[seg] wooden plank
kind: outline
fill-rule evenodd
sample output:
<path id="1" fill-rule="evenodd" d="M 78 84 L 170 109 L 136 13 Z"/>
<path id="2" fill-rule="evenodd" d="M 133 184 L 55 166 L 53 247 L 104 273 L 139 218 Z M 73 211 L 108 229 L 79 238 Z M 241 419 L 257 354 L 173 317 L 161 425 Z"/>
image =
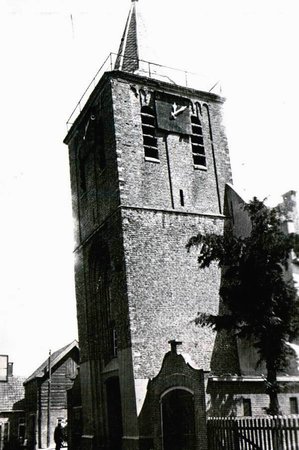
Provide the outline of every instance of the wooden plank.
<path id="1" fill-rule="evenodd" d="M 232 420 L 232 418 L 229 422 L 229 431 L 230 439 L 229 443 L 230 447 L 228 448 L 232 448 L 230 449 L 235 450 L 234 441 L 234 428 L 235 420 Z"/>
<path id="2" fill-rule="evenodd" d="M 296 444 L 296 439 L 297 431 L 296 424 L 296 420 L 293 420 L 293 417 L 288 417 L 288 440 L 289 442 L 287 443 L 288 445 L 287 449 L 293 449 L 298 448 Z"/>
<path id="3" fill-rule="evenodd" d="M 239 425 L 237 420 L 235 420 L 233 426 L 233 432 L 234 446 L 234 450 L 242 450 L 240 449 L 239 438 Z"/>
<path id="4" fill-rule="evenodd" d="M 292 431 L 291 422 L 289 418 L 287 417 L 283 417 L 282 420 L 282 429 L 284 430 L 284 434 L 283 439 L 285 446 L 286 449 L 291 449 L 292 447 Z"/>
<path id="5" fill-rule="evenodd" d="M 221 423 L 221 443 L 222 447 L 220 447 L 224 449 L 226 448 L 225 445 L 225 433 L 224 418 L 222 418 Z"/>
<path id="6" fill-rule="evenodd" d="M 259 441 L 258 428 L 258 420 L 256 419 L 254 419 L 254 430 L 253 428 L 254 441 L 258 448 L 261 448 Z"/>
<path id="7" fill-rule="evenodd" d="M 252 424 L 252 439 L 255 446 L 255 449 L 260 449 L 259 442 L 258 444 L 257 431 L 257 422 L 255 418 L 254 421 Z"/>
<path id="8" fill-rule="evenodd" d="M 250 450 L 250 438 L 249 433 L 248 420 L 246 417 L 244 420 L 244 429 L 245 445 L 245 450 Z"/>
<path id="9" fill-rule="evenodd" d="M 207 419 L 209 450 L 299 450 L 299 417 L 291 416 L 278 416 L 274 418 L 267 416 L 256 418 L 217 418 L 215 417 Z"/>
<path id="10" fill-rule="evenodd" d="M 269 417 L 265 419 L 265 421 L 267 425 L 267 441 L 269 442 L 268 449 L 271 450 L 273 449 L 274 450 L 273 437 L 272 433 L 273 425 L 273 418 L 269 418 Z"/>
<path id="11" fill-rule="evenodd" d="M 261 418 L 260 417 L 257 421 L 257 426 L 259 438 L 259 443 L 261 448 L 265 448 L 265 450 L 268 450 L 265 444 L 266 439 L 265 438 L 265 431 L 264 429 L 264 434 L 262 431 L 264 427 L 264 424 Z"/>
<path id="12" fill-rule="evenodd" d="M 294 417 L 292 421 L 293 435 L 295 443 L 294 449 L 295 447 L 295 449 L 299 448 L 299 435 L 298 437 L 299 429 L 299 422 L 298 417 L 296 418 Z"/>

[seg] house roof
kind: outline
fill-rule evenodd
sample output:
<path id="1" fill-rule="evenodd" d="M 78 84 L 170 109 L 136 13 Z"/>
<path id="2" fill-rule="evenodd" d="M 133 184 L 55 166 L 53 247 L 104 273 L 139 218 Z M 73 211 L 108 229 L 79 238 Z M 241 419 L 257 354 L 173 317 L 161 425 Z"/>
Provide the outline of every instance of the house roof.
<path id="1" fill-rule="evenodd" d="M 77 340 L 74 340 L 74 341 L 51 354 L 51 367 L 53 367 L 61 361 L 73 348 L 78 348 L 79 350 L 79 345 Z M 48 357 L 24 382 L 24 385 L 31 381 L 37 378 L 42 378 L 48 373 L 49 359 Z"/>
<path id="2" fill-rule="evenodd" d="M 4 412 L 23 409 L 23 404 L 21 407 L 19 402 L 24 399 L 24 388 L 23 384 L 25 380 L 25 377 L 15 376 L 9 376 L 7 381 L 0 382 L 0 412 Z"/>

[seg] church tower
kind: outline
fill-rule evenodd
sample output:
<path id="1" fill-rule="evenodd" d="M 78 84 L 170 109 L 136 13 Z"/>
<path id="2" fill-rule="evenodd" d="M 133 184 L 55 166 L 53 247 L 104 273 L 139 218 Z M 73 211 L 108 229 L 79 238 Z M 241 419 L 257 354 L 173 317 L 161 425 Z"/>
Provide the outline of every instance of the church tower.
<path id="1" fill-rule="evenodd" d="M 142 34 L 139 27 L 138 0 L 131 3 L 129 15 L 114 68 L 104 74 L 65 138 L 69 151 L 76 242 L 75 255 L 76 298 L 81 358 L 80 370 L 83 420 L 82 449 L 126 449 L 151 448 L 141 433 L 140 415 L 144 405 L 148 381 L 158 374 L 165 354 L 169 349 L 169 340 L 181 341 L 180 352 L 193 367 L 206 371 L 210 370 L 215 337 L 212 332 L 196 327 L 192 321 L 198 311 L 218 312 L 220 272 L 216 266 L 206 271 L 199 271 L 194 250 L 188 253 L 186 247 L 189 238 L 201 231 L 221 233 L 224 225 L 223 205 L 225 184 L 231 181 L 230 161 L 221 113 L 223 99 L 217 95 L 170 82 L 169 78 L 159 76 L 142 58 Z M 158 424 L 152 432 L 161 435 Z M 163 448 L 157 440 L 156 448 Z"/>

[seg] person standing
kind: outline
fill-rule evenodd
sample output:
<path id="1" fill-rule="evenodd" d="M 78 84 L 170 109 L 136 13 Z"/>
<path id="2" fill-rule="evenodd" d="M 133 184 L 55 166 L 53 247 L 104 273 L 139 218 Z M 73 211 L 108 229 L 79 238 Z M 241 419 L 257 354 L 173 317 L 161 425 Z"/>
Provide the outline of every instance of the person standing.
<path id="1" fill-rule="evenodd" d="M 58 450 L 60 450 L 63 442 L 63 433 L 61 423 L 59 420 L 58 423 L 54 431 L 54 440 L 56 445 L 55 449 Z"/>

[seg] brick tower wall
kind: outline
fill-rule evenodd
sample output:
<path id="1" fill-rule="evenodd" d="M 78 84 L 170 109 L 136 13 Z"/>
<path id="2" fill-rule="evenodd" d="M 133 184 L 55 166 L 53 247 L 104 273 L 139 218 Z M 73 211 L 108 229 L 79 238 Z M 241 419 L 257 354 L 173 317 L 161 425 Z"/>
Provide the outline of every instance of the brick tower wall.
<path id="1" fill-rule="evenodd" d="M 165 353 L 169 350 L 168 339 L 178 339 L 184 343 L 180 349 L 191 366 L 209 371 L 216 336 L 210 330 L 198 327 L 192 322 L 198 311 L 218 313 L 220 273 L 216 265 L 205 271 L 198 269 L 195 248 L 189 254 L 185 247 L 189 238 L 200 231 L 222 233 L 224 222 L 222 211 L 225 183 L 232 180 L 225 134 L 221 121 L 222 100 L 214 95 L 177 87 L 121 72 L 113 72 L 103 77 L 66 140 L 70 150 L 70 163 L 76 243 L 75 262 L 77 310 L 81 359 L 80 368 L 85 435 L 105 436 L 105 395 L 104 382 L 109 373 L 118 373 L 122 398 L 123 424 L 126 436 L 135 436 L 137 432 L 136 412 L 140 411 L 145 394 L 146 380 L 158 374 Z M 194 168 L 190 137 L 157 130 L 159 162 L 145 160 L 144 155 L 140 110 L 143 102 L 155 98 L 156 92 L 184 98 L 200 104 L 207 163 L 207 170 Z M 104 246 L 110 256 L 110 293 L 112 301 L 112 313 L 117 333 L 118 355 L 108 370 L 104 361 L 100 323 L 103 311 L 92 293 L 90 257 L 92 251 L 102 253 Z M 89 119 L 94 114 L 102 117 L 102 131 L 106 160 L 105 168 L 100 170 L 93 140 L 101 132 Z M 84 134 L 89 150 L 84 150 L 86 187 L 82 192 L 79 150 Z M 184 207 L 181 203 L 180 189 L 184 194 Z"/>
<path id="2" fill-rule="evenodd" d="M 225 133 L 221 118 L 222 101 L 219 97 L 178 87 L 167 90 L 165 85 L 120 74 L 112 80 L 112 91 L 118 171 L 120 175 L 120 192 L 129 314 L 134 372 L 136 380 L 156 376 L 165 353 L 169 349 L 168 340 L 178 339 L 183 341 L 182 352 L 188 354 L 196 367 L 209 370 L 214 344 L 215 335 L 209 330 L 195 326 L 192 322 L 198 311 L 218 313 L 220 273 L 216 266 L 202 272 L 198 268 L 195 249 L 188 254 L 185 247 L 189 238 L 200 231 L 222 233 L 224 217 L 221 213 L 223 209 L 225 183 L 231 182 L 231 170 Z M 157 131 L 159 162 L 147 161 L 144 155 L 140 110 L 145 96 L 152 105 L 157 92 L 190 99 L 194 105 L 197 101 L 201 106 L 201 116 L 207 161 L 207 170 L 194 169 L 190 137 Z M 180 201 L 180 189 L 184 192 L 184 207 Z"/>
<path id="3" fill-rule="evenodd" d="M 135 378 L 151 378 L 158 374 L 164 354 L 169 350 L 168 340 L 174 339 L 184 342 L 179 349 L 193 367 L 209 370 L 214 345 L 215 335 L 211 330 L 197 326 L 192 321 L 199 311 L 218 314 L 218 294 L 220 279 L 219 269 L 215 266 L 205 270 L 199 270 L 195 249 L 188 253 L 185 246 L 189 238 L 200 231 L 222 233 L 223 220 L 219 219 L 172 213 L 128 209 L 123 212 L 124 240 L 127 271 L 127 283 L 134 368 Z"/>
<path id="4" fill-rule="evenodd" d="M 171 201 L 169 176 L 170 172 L 175 210 L 194 212 L 198 214 L 219 214 L 219 202 L 223 213 L 223 208 L 225 184 L 232 181 L 229 154 L 225 132 L 222 122 L 222 99 L 216 96 L 185 89 L 180 87 L 167 91 L 164 85 L 157 83 L 149 87 L 124 79 L 124 73 L 121 78 L 112 80 L 112 92 L 115 127 L 115 134 L 120 180 L 121 204 L 127 206 L 135 206 L 162 209 L 173 209 Z M 155 163 L 144 158 L 141 117 L 142 92 L 146 92 L 147 98 L 154 97 L 157 92 L 173 95 L 191 100 L 193 104 L 200 103 L 202 114 L 201 118 L 207 162 L 207 170 L 195 169 L 193 164 L 190 137 L 176 134 L 157 131 L 158 147 L 160 162 Z M 185 205 L 181 207 L 179 192 L 180 188 L 184 191 Z M 169 152 L 169 172 L 167 165 L 167 155 L 166 144 Z M 217 200 L 219 191 L 220 201 Z"/>

